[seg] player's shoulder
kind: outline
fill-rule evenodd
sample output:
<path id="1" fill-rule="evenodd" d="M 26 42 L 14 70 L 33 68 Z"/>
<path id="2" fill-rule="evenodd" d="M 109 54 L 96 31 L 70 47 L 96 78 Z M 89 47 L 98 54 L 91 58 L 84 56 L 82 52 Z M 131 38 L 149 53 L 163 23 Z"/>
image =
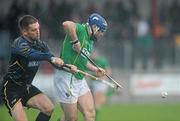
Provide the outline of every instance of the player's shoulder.
<path id="1" fill-rule="evenodd" d="M 21 36 L 17 38 L 13 41 L 12 46 L 14 48 L 21 48 L 29 46 L 27 41 Z"/>
<path id="2" fill-rule="evenodd" d="M 82 28 L 86 28 L 86 24 L 82 23 L 76 23 L 76 27 L 79 28 L 84 29 Z"/>
<path id="3" fill-rule="evenodd" d="M 79 23 L 76 23 L 76 30 L 78 31 L 82 31 L 80 32 L 85 31 L 86 31 L 86 24 L 82 23 L 83 24 Z"/>
<path id="4" fill-rule="evenodd" d="M 94 60 L 98 63 L 99 63 L 103 64 L 108 65 L 108 59 L 107 58 L 103 56 L 100 56 Z"/>

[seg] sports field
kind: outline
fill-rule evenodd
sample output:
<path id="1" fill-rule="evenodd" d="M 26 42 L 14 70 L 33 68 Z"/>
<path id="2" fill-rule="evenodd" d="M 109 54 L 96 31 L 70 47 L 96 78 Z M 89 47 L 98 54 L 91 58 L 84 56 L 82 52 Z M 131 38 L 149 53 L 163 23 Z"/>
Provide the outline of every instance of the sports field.
<path id="1" fill-rule="evenodd" d="M 128 104 L 124 105 L 108 105 L 104 106 L 99 114 L 98 119 L 98 121 L 180 121 L 180 104 Z M 0 121 L 12 121 L 12 120 L 9 116 L 5 107 L 6 106 L 0 106 Z M 30 110 L 26 110 L 29 120 L 30 121 L 34 121 L 38 113 L 38 111 L 33 109 L 28 109 Z M 60 113 L 61 115 L 61 109 L 60 111 L 57 105 L 51 119 L 51 121 L 57 121 Z M 81 115 L 79 115 L 79 117 L 78 121 L 83 121 Z"/>

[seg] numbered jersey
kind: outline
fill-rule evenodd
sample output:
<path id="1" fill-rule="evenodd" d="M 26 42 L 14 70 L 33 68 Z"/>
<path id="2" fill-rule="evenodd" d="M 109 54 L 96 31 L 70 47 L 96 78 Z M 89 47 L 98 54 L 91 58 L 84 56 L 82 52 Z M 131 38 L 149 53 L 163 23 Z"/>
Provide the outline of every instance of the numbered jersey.
<path id="1" fill-rule="evenodd" d="M 88 60 L 87 60 L 86 56 L 85 58 L 82 54 L 79 54 L 75 51 L 74 51 L 70 42 L 72 41 L 70 37 L 71 36 L 66 35 L 66 37 L 65 37 L 61 53 L 61 57 L 64 61 L 67 64 L 71 64 L 75 65 L 80 69 L 84 71 L 88 70 L 87 69 L 86 65 Z M 91 51 L 92 53 L 93 45 L 93 40 L 91 40 L 89 34 L 88 36 L 87 25 L 85 24 L 78 24 L 77 22 L 76 27 L 76 33 L 81 44 L 82 50 L 87 56 L 90 56 Z M 79 73 L 75 74 L 75 76 L 77 79 L 82 79 L 84 76 L 82 74 Z"/>

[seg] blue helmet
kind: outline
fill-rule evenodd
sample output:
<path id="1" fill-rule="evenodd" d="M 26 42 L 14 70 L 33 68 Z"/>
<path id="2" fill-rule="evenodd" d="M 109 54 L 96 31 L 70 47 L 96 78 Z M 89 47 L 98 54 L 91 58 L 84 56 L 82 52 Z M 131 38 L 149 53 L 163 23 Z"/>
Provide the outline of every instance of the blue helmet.
<path id="1" fill-rule="evenodd" d="M 107 27 L 107 23 L 105 19 L 103 17 L 96 13 L 94 13 L 90 15 L 87 21 L 87 24 L 88 22 L 90 26 L 94 25 L 95 24 L 99 29 L 99 31 L 104 32 L 106 31 Z"/>

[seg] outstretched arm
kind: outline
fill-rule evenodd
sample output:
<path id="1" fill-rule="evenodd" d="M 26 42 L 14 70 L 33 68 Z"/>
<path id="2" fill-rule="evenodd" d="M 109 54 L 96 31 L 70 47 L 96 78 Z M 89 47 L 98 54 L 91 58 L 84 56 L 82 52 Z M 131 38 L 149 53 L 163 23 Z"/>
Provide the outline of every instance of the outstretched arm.
<path id="1" fill-rule="evenodd" d="M 44 43 L 40 45 L 38 44 L 36 45 L 38 49 L 34 49 L 27 44 L 29 43 L 23 42 L 19 44 L 20 45 L 12 48 L 12 52 L 15 54 L 17 54 L 29 59 L 29 60 L 34 61 L 32 60 L 39 61 L 48 61 L 54 64 L 60 64 L 60 65 L 64 63 L 62 59 L 59 58 L 54 56 L 50 51 L 48 47 Z"/>

